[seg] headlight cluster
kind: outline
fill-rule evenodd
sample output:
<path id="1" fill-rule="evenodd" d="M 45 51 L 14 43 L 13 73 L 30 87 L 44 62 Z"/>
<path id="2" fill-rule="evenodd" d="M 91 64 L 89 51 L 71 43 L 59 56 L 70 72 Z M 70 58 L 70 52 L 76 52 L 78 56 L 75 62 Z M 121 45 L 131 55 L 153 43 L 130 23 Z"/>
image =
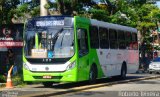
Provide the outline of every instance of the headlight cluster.
<path id="1" fill-rule="evenodd" d="M 28 67 L 26 63 L 23 63 L 23 67 L 27 70 L 31 70 L 29 68 L 29 65 Z"/>
<path id="2" fill-rule="evenodd" d="M 75 67 L 76 62 L 75 61 L 73 62 L 68 65 L 66 70 L 69 70 Z"/>

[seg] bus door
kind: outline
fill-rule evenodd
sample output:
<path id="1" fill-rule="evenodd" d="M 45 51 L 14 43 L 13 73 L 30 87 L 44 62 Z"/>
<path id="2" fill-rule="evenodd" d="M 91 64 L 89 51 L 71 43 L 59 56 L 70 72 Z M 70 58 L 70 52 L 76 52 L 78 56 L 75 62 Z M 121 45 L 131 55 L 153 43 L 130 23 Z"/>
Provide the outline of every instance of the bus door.
<path id="1" fill-rule="evenodd" d="M 79 56 L 78 61 L 78 79 L 79 81 L 86 80 L 88 78 L 88 74 L 87 71 L 89 68 L 89 52 L 88 43 L 88 39 L 87 28 L 79 28 L 77 29 L 78 43 L 78 58 Z"/>

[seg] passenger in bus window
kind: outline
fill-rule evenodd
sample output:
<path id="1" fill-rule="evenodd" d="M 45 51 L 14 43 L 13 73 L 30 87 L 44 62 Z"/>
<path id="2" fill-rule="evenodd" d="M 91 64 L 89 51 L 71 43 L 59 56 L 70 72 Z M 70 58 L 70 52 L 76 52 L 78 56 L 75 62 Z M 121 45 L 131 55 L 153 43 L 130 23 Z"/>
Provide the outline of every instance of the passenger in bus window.
<path id="1" fill-rule="evenodd" d="M 133 43 L 132 42 L 130 43 L 129 44 L 127 47 L 128 50 L 132 50 L 133 49 L 132 46 L 133 48 Z"/>
<path id="2" fill-rule="evenodd" d="M 137 50 L 138 49 L 138 45 L 137 42 L 134 42 L 133 45 L 132 45 L 134 50 Z"/>

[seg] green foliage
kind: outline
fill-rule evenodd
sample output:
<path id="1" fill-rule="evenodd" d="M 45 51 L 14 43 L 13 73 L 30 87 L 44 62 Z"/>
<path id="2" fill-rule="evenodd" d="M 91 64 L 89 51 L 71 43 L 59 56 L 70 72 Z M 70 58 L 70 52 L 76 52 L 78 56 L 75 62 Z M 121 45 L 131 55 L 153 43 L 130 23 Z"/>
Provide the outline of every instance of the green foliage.
<path id="1" fill-rule="evenodd" d="M 23 16 L 30 11 L 29 10 L 28 8 L 29 4 L 25 3 L 26 4 L 23 4 L 19 6 L 18 6 L 16 10 L 14 10 L 15 14 L 14 12 L 14 18 L 18 18 Z"/>
<path id="2" fill-rule="evenodd" d="M 100 9 L 92 9 L 90 10 L 89 11 L 90 15 L 91 13 L 91 18 L 92 18 L 103 21 L 109 21 L 109 16 L 108 18 L 109 13 L 107 11 Z"/>
<path id="3" fill-rule="evenodd" d="M 13 85 L 15 86 L 19 85 L 17 86 L 22 86 L 27 84 L 23 81 L 23 76 L 21 75 L 14 75 L 12 78 Z"/>
<path id="4" fill-rule="evenodd" d="M 138 25 L 138 29 L 141 30 L 143 30 L 143 28 L 147 28 L 147 29 L 156 27 L 156 24 L 152 22 L 144 22 L 146 21 L 142 22 L 144 21 L 140 22 Z"/>
<path id="5" fill-rule="evenodd" d="M 29 11 L 28 6 L 29 8 L 29 4 L 27 3 L 23 3 L 25 4 L 20 5 L 17 10 L 18 11 L 24 12 L 24 13 Z"/>
<path id="6" fill-rule="evenodd" d="M 23 81 L 23 77 L 24 76 L 20 75 L 16 74 L 18 75 L 12 75 L 12 78 L 11 79 L 14 86 L 22 86 L 27 84 Z M 7 77 L 8 76 L 0 75 L 0 82 L 5 83 L 6 83 Z"/>
<path id="7" fill-rule="evenodd" d="M 1 16 L 0 21 L 0 25 L 3 24 L 7 24 L 13 22 L 11 20 L 14 14 L 13 15 L 13 10 L 16 9 L 17 5 L 20 3 L 19 0 L 0 0 L 0 8 L 1 6 L 0 14 L 0 18 Z"/>
<path id="8" fill-rule="evenodd" d="M 4 83 L 5 81 L 6 83 L 6 77 L 4 75 L 0 75 L 0 82 Z"/>
<path id="9" fill-rule="evenodd" d="M 45 4 L 44 8 L 45 7 L 47 9 L 51 8 L 50 7 L 50 5 L 49 4 Z"/>
<path id="10" fill-rule="evenodd" d="M 159 46 L 155 46 L 154 49 L 156 50 L 160 50 L 160 47 Z"/>
<path id="11" fill-rule="evenodd" d="M 26 18 L 38 16 L 40 15 L 40 7 L 41 6 L 37 5 L 37 3 L 40 3 L 34 0 L 30 1 L 32 2 L 25 3 L 18 6 L 14 11 L 14 17 L 15 19 L 22 18 L 24 22 Z M 46 6 L 48 7 L 47 4 Z M 34 4 L 35 2 L 36 4 Z"/>
<path id="12" fill-rule="evenodd" d="M 39 11 L 40 7 L 41 6 L 36 6 L 38 7 L 34 7 L 30 12 L 30 15 L 33 17 L 41 15 L 40 14 L 40 9 Z"/>

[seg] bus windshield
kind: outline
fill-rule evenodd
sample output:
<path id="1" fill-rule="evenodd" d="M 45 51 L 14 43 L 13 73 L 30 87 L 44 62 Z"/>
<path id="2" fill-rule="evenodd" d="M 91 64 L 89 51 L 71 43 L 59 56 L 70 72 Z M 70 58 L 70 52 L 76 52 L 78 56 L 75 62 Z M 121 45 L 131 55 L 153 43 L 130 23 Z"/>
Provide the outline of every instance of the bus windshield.
<path id="1" fill-rule="evenodd" d="M 28 29 L 26 30 L 25 39 L 25 43 L 24 50 L 26 58 L 68 58 L 73 56 L 74 52 L 74 41 L 73 28 L 58 28 L 60 27 L 55 28 L 51 27 L 53 28 L 42 29 L 38 28 L 34 29 Z"/>

